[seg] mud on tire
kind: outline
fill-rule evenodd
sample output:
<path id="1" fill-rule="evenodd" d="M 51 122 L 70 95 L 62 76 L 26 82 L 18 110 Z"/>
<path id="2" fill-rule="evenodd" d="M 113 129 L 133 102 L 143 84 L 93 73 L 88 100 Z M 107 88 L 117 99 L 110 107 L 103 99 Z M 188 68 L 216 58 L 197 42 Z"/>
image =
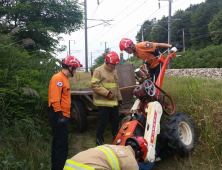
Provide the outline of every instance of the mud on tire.
<path id="1" fill-rule="evenodd" d="M 79 99 L 72 99 L 71 105 L 70 116 L 72 123 L 73 124 L 75 129 L 79 132 L 84 132 L 87 128 L 87 114 L 88 112 L 83 102 Z"/>
<path id="2" fill-rule="evenodd" d="M 179 112 L 174 114 L 168 118 L 168 122 L 165 126 L 165 130 L 167 139 L 168 141 L 168 146 L 172 149 L 174 153 L 182 156 L 186 156 L 194 150 L 194 146 L 196 138 L 196 133 L 194 127 L 194 123 L 190 120 L 189 116 L 182 112 Z"/>

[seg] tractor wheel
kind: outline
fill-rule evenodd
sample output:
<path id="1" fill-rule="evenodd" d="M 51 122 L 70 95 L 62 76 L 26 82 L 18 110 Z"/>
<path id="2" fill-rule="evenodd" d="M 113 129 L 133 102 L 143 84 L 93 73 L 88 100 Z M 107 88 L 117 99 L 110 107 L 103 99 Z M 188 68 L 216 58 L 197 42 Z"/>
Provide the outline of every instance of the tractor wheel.
<path id="1" fill-rule="evenodd" d="M 175 153 L 179 155 L 184 156 L 188 155 L 194 150 L 194 146 L 196 137 L 196 133 L 194 127 L 194 123 L 190 120 L 189 116 L 181 112 L 179 112 L 172 115 L 167 119 L 169 120 L 168 122 L 165 126 L 165 130 L 168 143 L 168 145 L 172 150 Z"/>
<path id="2" fill-rule="evenodd" d="M 88 112 L 84 104 L 81 100 L 77 99 L 73 99 L 71 105 L 70 116 L 71 120 L 74 125 L 74 128 L 79 132 L 84 132 L 87 128 L 87 112 Z"/>

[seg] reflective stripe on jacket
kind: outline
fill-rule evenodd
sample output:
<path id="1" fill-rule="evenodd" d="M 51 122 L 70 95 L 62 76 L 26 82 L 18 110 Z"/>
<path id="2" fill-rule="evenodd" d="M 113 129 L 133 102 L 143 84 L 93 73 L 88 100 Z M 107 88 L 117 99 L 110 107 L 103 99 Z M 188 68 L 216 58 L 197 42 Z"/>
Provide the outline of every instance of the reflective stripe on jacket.
<path id="1" fill-rule="evenodd" d="M 111 165 L 112 169 L 113 170 L 120 170 L 119 163 L 117 158 L 113 152 L 107 147 L 103 146 L 99 146 L 94 149 L 99 149 L 103 151 L 106 155 Z"/>
<path id="2" fill-rule="evenodd" d="M 98 106 L 106 106 L 110 107 L 117 106 L 118 104 L 118 100 L 122 100 L 122 97 L 119 88 L 118 84 L 118 80 L 117 71 L 109 67 L 104 63 L 103 65 L 95 69 L 93 75 L 91 82 L 91 86 L 93 90 L 93 100 L 95 105 Z M 109 92 L 113 92 L 112 93 L 115 97 L 112 99 L 108 99 L 107 96 Z"/>
<path id="3" fill-rule="evenodd" d="M 98 149 L 104 152 L 108 159 L 111 166 L 111 169 L 114 170 L 120 170 L 120 168 L 118 160 L 114 153 L 107 147 L 103 146 L 99 146 L 94 149 Z M 94 170 L 96 169 L 87 165 L 85 165 L 81 163 L 76 162 L 71 160 L 67 160 L 65 165 L 64 169 L 69 170 L 77 170 L 75 169 L 82 170 Z"/>
<path id="4" fill-rule="evenodd" d="M 67 170 L 95 170 L 95 168 L 82 164 L 68 159 L 65 164 L 64 169 Z"/>
<path id="5" fill-rule="evenodd" d="M 137 163 L 135 157 L 134 151 L 131 146 L 113 145 L 100 145 L 99 147 L 91 148 L 87 150 L 81 152 L 77 154 L 68 160 L 67 160 L 65 165 L 64 170 L 73 170 L 74 166 L 77 169 L 83 168 L 87 169 L 91 168 L 95 168 L 95 170 L 109 170 L 113 169 L 118 170 L 118 169 L 125 170 L 139 170 L 139 168 Z M 84 167 L 81 165 L 85 165 Z"/>

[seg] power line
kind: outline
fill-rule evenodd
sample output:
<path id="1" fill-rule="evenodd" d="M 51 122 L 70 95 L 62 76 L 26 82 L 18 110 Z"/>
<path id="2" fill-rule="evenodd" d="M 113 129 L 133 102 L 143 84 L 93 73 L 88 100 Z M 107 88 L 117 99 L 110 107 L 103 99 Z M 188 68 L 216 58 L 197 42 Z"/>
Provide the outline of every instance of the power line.
<path id="1" fill-rule="evenodd" d="M 127 9 L 133 4 L 138 1 L 136 1 L 136 0 L 132 3 L 126 8 L 114 17 L 113 16 L 112 21 L 114 19 L 122 13 Z M 95 36 L 95 38 L 91 41 L 94 42 L 94 39 L 95 39 L 101 34 L 104 29 L 104 27 L 101 32 L 100 30 L 100 33 Z M 90 43 L 89 47 L 91 45 Z"/>
<path id="2" fill-rule="evenodd" d="M 132 12 L 121 20 L 111 28 L 107 31 L 101 36 L 95 40 L 95 41 L 90 44 L 91 45 L 99 39 L 108 32 L 114 27 L 119 24 L 119 23 L 130 15 L 143 5 L 144 5 L 144 3 L 145 3 L 150 0 L 147 0 L 147 1 L 142 4 L 138 7 Z"/>

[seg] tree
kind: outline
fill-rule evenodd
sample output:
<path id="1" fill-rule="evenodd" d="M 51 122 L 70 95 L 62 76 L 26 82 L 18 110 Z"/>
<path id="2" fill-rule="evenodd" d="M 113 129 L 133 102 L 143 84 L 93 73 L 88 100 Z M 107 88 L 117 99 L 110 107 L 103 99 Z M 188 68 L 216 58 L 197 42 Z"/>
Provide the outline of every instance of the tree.
<path id="1" fill-rule="evenodd" d="M 212 35 L 212 41 L 215 42 L 213 43 L 217 45 L 222 43 L 222 10 L 221 10 L 217 13 L 219 14 L 214 15 L 213 19 L 208 25 L 209 30 Z"/>
<path id="2" fill-rule="evenodd" d="M 75 31 L 81 28 L 82 24 L 83 15 L 78 0 L 16 0 L 2 0 L 0 3 L 1 8 L 0 13 L 0 32 L 5 33 L 11 33 L 13 28 L 18 28 L 14 37 L 15 40 L 22 42 L 23 39 L 30 38 L 35 42 L 35 46 L 28 46 L 25 48 L 29 50 L 42 49 L 48 51 L 53 52 L 58 44 L 59 38 L 55 39 L 54 37 L 61 33 L 70 33 Z"/>
<path id="3" fill-rule="evenodd" d="M 187 11 L 178 10 L 180 11 L 176 11 L 175 15 L 172 17 L 176 19 L 180 19 L 181 20 L 177 20 L 172 24 L 172 28 L 171 33 L 172 31 L 171 38 L 171 44 L 178 44 L 176 43 L 182 44 L 183 42 L 183 29 L 185 33 L 185 36 L 186 48 L 191 46 L 190 39 L 189 29 L 191 25 L 191 15 L 192 13 L 193 12 L 185 10 Z"/>
<path id="4" fill-rule="evenodd" d="M 54 57 L 49 53 L 45 53 L 38 51 L 33 52 L 31 55 L 25 50 L 21 48 L 18 44 L 13 44 L 10 36 L 0 34 L 0 54 L 1 58 L 0 63 L 0 94 L 1 100 L 0 105 L 0 109 L 2 112 L 1 116 L 8 120 L 9 122 L 15 118 L 22 118 L 27 117 L 34 116 L 34 113 L 40 113 L 47 108 L 48 85 L 51 77 L 62 68 L 56 64 L 62 62 Z"/>
<path id="5" fill-rule="evenodd" d="M 192 44 L 192 46 L 198 49 L 203 48 L 207 46 L 212 44 L 211 38 L 212 38 L 211 34 L 210 34 L 208 29 L 208 25 L 212 20 L 214 15 L 217 14 L 220 8 L 221 4 L 221 0 L 208 0 L 208 1 L 199 5 L 196 10 L 195 13 L 192 14 L 191 19 L 192 24 L 190 30 L 189 30 L 191 34 L 191 38 L 190 40 Z"/>
<path id="6" fill-rule="evenodd" d="M 140 29 L 137 35 L 136 36 L 136 40 L 137 42 L 141 42 L 142 40 L 142 30 L 143 29 L 144 42 L 145 41 L 152 41 L 150 35 L 150 33 L 152 28 L 153 22 L 156 20 L 154 19 L 150 21 L 149 20 L 145 21 L 141 27 L 142 27 L 142 29 Z"/>
<path id="7" fill-rule="evenodd" d="M 106 54 L 105 52 L 94 60 L 94 63 L 92 68 L 94 69 L 100 66 L 104 63 L 105 59 L 105 55 L 110 52 L 110 50 L 108 47 L 106 50 Z"/>

